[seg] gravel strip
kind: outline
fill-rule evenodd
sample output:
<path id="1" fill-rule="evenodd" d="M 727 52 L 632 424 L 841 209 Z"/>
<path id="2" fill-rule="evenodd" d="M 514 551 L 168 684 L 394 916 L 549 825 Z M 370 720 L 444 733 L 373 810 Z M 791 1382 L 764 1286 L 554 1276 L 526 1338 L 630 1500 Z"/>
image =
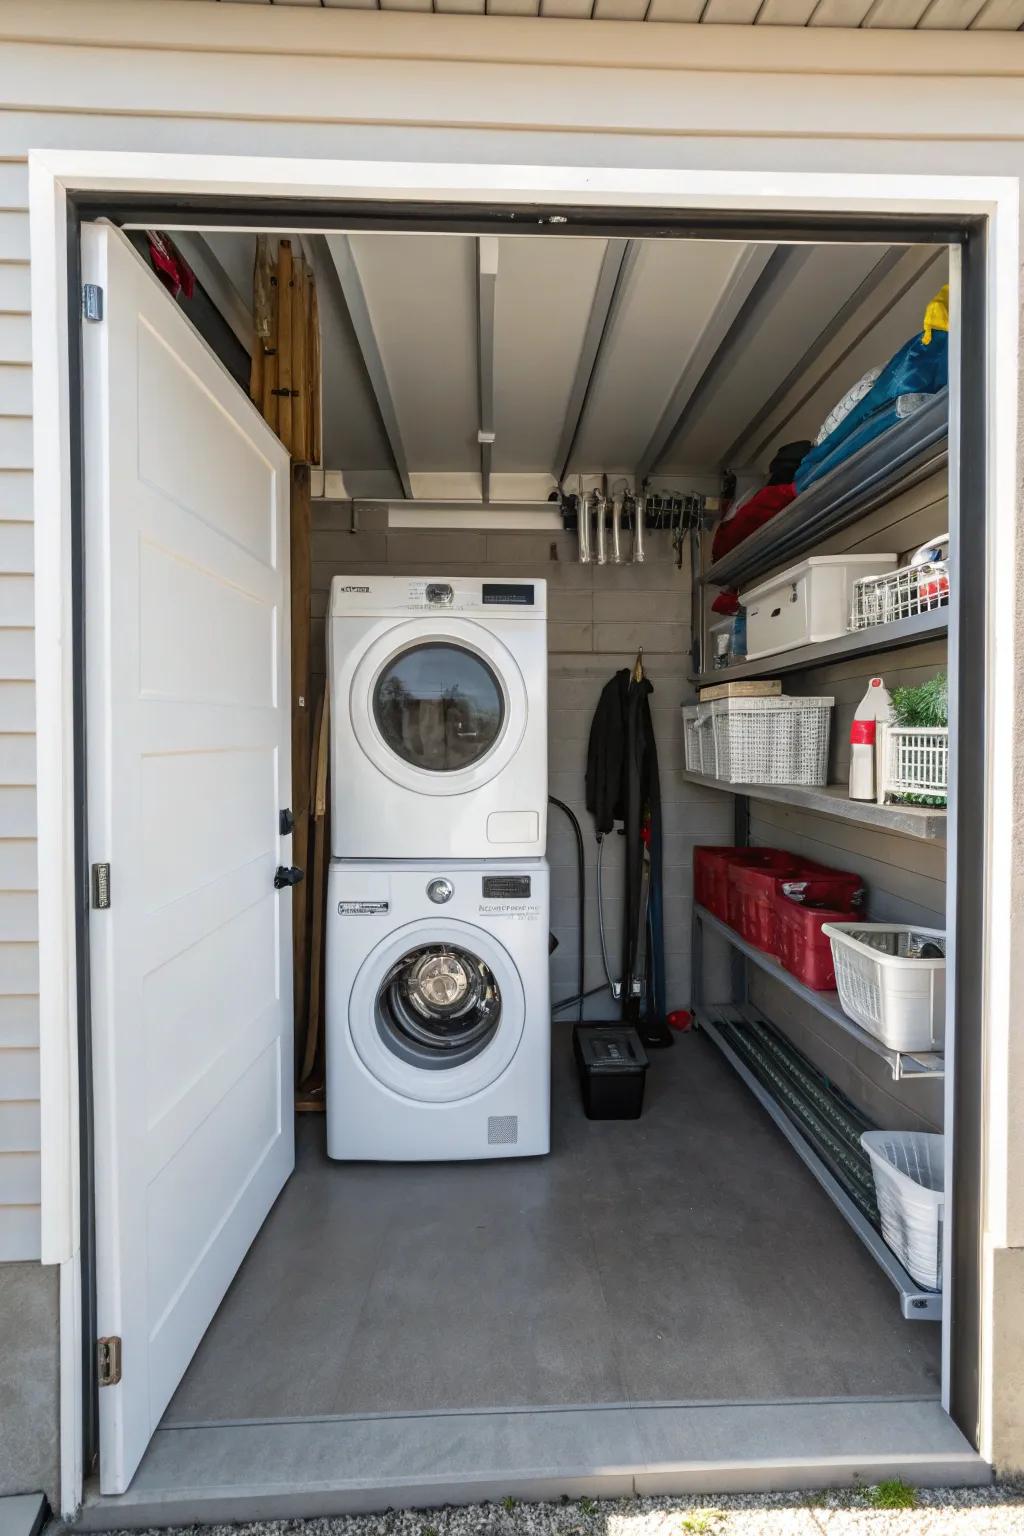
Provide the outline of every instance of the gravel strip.
<path id="1" fill-rule="evenodd" d="M 509 1500 L 504 1503 L 307 1520 L 178 1528 L 177 1536 L 1024 1536 L 1024 1478 L 983 1488 L 914 1490 L 898 1483 L 860 1489 L 805 1493 L 733 1495 L 523 1504 Z M 886 1507 L 900 1501 L 912 1502 L 913 1508 Z M 167 1532 L 154 1530 L 140 1536 L 167 1536 Z"/>

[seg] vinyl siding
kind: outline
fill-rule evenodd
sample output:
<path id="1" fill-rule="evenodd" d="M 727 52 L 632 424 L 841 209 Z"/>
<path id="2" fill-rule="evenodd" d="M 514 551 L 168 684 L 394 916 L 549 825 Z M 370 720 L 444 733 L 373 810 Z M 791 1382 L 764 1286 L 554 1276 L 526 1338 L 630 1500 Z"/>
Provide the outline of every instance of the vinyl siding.
<path id="1" fill-rule="evenodd" d="M 39 1255 L 39 1097 L 37 913 L 36 909 L 33 601 L 31 354 L 28 249 L 27 168 L 21 161 L 0 160 L 0 1261 L 31 1259 Z"/>

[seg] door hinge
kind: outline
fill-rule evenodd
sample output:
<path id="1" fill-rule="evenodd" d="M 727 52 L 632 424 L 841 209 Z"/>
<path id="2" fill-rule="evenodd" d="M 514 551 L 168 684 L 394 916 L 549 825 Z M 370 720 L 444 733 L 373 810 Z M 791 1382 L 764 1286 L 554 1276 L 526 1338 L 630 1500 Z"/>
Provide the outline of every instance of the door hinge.
<path id="1" fill-rule="evenodd" d="M 82 289 L 82 314 L 85 321 L 98 322 L 103 320 L 104 299 L 103 290 L 99 285 L 91 283 L 84 283 Z"/>
<path id="2" fill-rule="evenodd" d="M 97 1342 L 97 1371 L 98 1383 L 100 1387 L 115 1385 L 121 1381 L 122 1371 L 122 1339 L 118 1336 L 101 1337 Z"/>
<path id="3" fill-rule="evenodd" d="M 104 910 L 109 908 L 111 904 L 110 891 L 110 863 L 96 863 L 91 866 L 91 885 L 92 889 L 91 902 L 93 909 Z"/>

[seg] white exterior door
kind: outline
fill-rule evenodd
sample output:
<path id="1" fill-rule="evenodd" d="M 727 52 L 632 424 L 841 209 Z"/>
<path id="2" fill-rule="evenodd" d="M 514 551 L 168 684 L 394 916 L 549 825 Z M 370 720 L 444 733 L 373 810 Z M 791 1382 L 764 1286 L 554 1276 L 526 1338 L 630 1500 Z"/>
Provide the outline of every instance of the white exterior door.
<path id="1" fill-rule="evenodd" d="M 290 863 L 290 839 L 279 833 L 279 811 L 290 805 L 289 594 L 289 459 L 285 450 L 121 233 L 94 225 L 83 230 L 84 280 L 102 288 L 103 319 L 83 322 L 86 549 L 88 844 L 94 875 L 90 932 L 99 1336 L 120 1339 L 121 1380 L 99 1388 L 102 1492 L 124 1492 L 186 1366 L 293 1165 L 290 898 L 274 884 L 277 866 Z M 110 866 L 108 908 L 96 910 L 96 864 Z"/>

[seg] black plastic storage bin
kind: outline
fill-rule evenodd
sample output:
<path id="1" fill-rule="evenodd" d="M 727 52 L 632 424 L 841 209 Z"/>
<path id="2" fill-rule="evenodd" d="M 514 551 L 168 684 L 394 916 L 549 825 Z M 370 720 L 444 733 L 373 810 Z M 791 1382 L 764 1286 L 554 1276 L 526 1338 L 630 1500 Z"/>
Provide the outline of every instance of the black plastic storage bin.
<path id="1" fill-rule="evenodd" d="M 629 1026 L 614 1024 L 575 1025 L 573 1035 L 574 1052 L 579 1073 L 585 1114 L 590 1119 L 634 1119 L 641 1116 L 648 1059 L 636 1030 Z"/>

